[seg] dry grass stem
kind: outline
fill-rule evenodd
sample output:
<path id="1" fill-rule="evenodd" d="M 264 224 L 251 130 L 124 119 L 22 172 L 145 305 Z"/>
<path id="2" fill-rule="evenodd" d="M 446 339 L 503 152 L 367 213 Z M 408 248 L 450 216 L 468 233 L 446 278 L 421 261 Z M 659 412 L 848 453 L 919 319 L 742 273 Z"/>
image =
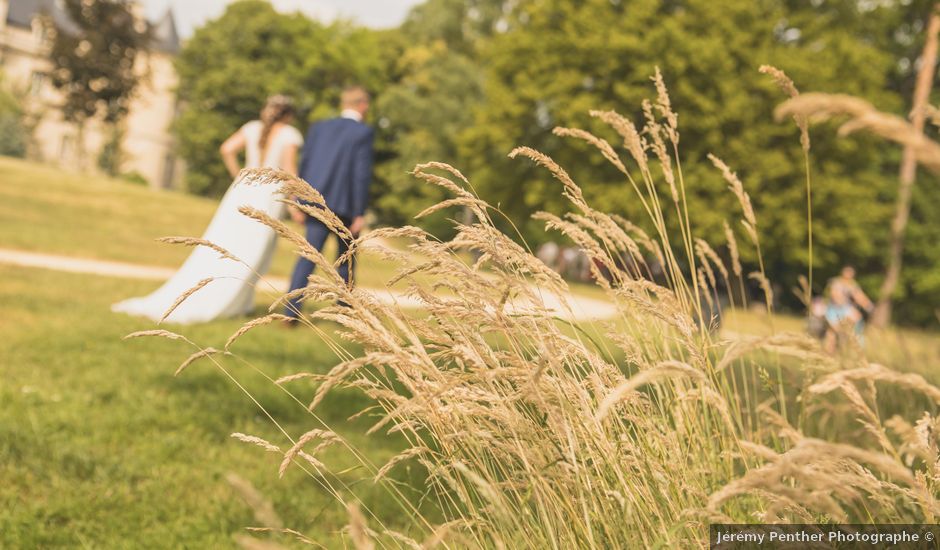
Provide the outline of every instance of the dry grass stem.
<path id="1" fill-rule="evenodd" d="M 159 329 L 157 330 L 148 330 L 133 332 L 123 337 L 123 339 L 129 339 L 143 337 L 164 337 L 172 340 L 181 339 L 187 339 L 183 336 L 166 330 Z"/>
<path id="2" fill-rule="evenodd" d="M 174 302 L 164 313 L 157 323 L 159 324 L 163 322 L 187 299 L 195 293 L 213 281 L 214 277 L 210 277 L 201 280 L 192 287 L 181 294 Z"/>
<path id="3" fill-rule="evenodd" d="M 774 114 L 778 119 L 787 116 L 801 116 L 812 122 L 816 122 L 842 116 L 849 116 L 849 121 L 843 124 L 839 131 L 842 136 L 856 131 L 864 130 L 905 146 L 911 147 L 919 164 L 936 173 L 940 173 L 940 145 L 926 137 L 915 129 L 911 123 L 900 117 L 878 111 L 870 103 L 852 96 L 837 94 L 807 93 L 791 99 L 777 107 Z"/>
<path id="4" fill-rule="evenodd" d="M 257 327 L 269 324 L 278 321 L 288 321 L 292 319 L 282 314 L 276 313 L 272 313 L 262 317 L 254 319 L 246 323 L 230 336 L 223 349 L 227 350 L 236 340 L 249 331 Z"/>
<path id="5" fill-rule="evenodd" d="M 174 376 L 177 376 L 191 364 L 201 358 L 207 357 L 221 352 L 218 350 L 210 347 L 196 352 L 188 357 L 177 369 L 174 373 Z"/>
<path id="6" fill-rule="evenodd" d="M 169 236 L 167 237 L 158 238 L 157 241 L 172 244 L 181 244 L 187 246 L 201 246 L 209 248 L 217 252 L 223 258 L 238 262 L 242 261 L 230 253 L 230 252 L 218 245 L 204 239 L 189 237 Z"/>
<path id="7" fill-rule="evenodd" d="M 279 529 L 283 528 L 283 522 L 275 511 L 271 502 L 267 499 L 247 480 L 232 472 L 228 472 L 225 476 L 226 481 L 252 510 L 256 520 L 266 527 L 274 529 Z"/>
<path id="8" fill-rule="evenodd" d="M 800 95 L 793 81 L 781 70 L 775 67 L 768 65 L 763 65 L 758 69 L 761 73 L 770 75 L 779 88 L 790 98 L 795 98 Z M 801 133 L 801 145 L 804 151 L 809 151 L 811 144 L 809 136 L 809 122 L 806 116 L 794 113 L 793 118 Z"/>
<path id="9" fill-rule="evenodd" d="M 270 452 L 281 453 L 281 449 L 265 440 L 255 436 L 251 436 L 237 432 L 231 434 L 231 437 L 247 443 L 253 444 L 261 447 Z"/>

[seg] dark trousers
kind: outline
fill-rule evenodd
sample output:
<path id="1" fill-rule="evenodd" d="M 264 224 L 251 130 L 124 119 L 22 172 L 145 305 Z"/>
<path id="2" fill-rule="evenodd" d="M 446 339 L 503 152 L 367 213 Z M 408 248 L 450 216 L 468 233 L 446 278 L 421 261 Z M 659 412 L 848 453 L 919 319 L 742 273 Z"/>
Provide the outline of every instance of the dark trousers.
<path id="1" fill-rule="evenodd" d="M 317 250 L 322 251 L 325 243 L 331 232 L 324 224 L 313 218 L 307 218 L 306 225 L 306 240 Z M 308 280 L 315 268 L 315 264 L 306 258 L 300 256 L 292 273 L 290 291 L 304 288 L 308 285 Z M 354 258 L 339 267 L 339 274 L 348 284 L 352 284 L 354 272 Z M 298 297 L 289 301 L 285 311 L 285 315 L 292 318 L 299 317 L 303 301 Z M 341 256 L 347 252 L 350 243 L 336 235 L 338 243 L 337 257 Z M 340 216 L 341 221 L 349 228 L 351 219 Z"/>

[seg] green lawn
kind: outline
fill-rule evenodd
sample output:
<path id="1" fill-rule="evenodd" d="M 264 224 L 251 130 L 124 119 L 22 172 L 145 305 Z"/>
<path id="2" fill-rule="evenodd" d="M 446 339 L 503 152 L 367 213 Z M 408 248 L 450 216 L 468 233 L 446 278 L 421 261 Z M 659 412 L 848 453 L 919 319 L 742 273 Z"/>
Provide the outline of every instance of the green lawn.
<path id="1" fill-rule="evenodd" d="M 920 374 L 933 384 L 940 385 L 940 336 L 936 331 L 890 328 L 881 331 L 869 326 L 866 331 L 865 353 L 870 361 L 880 363 L 900 371 Z M 724 321 L 724 334 L 729 337 L 739 334 L 756 335 L 769 335 L 773 331 L 802 333 L 805 329 L 805 320 L 798 317 L 776 314 L 771 325 L 767 316 L 759 309 L 756 311 L 739 311 L 731 312 Z"/>
<path id="2" fill-rule="evenodd" d="M 193 350 L 184 343 L 159 339 L 121 340 L 126 333 L 154 327 L 150 322 L 110 313 L 110 303 L 151 291 L 158 283 L 0 266 L 0 548 L 80 547 L 101 548 L 221 548 L 234 546 L 233 535 L 258 524 L 250 508 L 224 478 L 233 471 L 254 485 L 272 504 L 286 525 L 332 547 L 343 546 L 339 531 L 348 521 L 346 510 L 318 479 L 293 466 L 278 480 L 279 456 L 229 438 L 232 431 L 258 435 L 286 449 L 291 443 L 232 381 L 208 360 L 195 363 L 177 379 L 172 376 L 175 369 Z M 118 181 L 78 176 L 24 162 L 0 158 L 0 247 L 84 257 L 171 266 L 178 264 L 190 250 L 152 242 L 159 235 L 200 235 L 215 207 L 215 202 L 169 192 L 158 193 Z M 238 358 L 222 358 L 221 363 L 294 438 L 321 425 L 314 416 L 251 367 L 273 377 L 301 371 L 326 372 L 338 359 L 310 330 L 287 331 L 271 325 L 247 334 L 232 347 Z M 407 530 L 410 523 L 386 488 L 376 487 L 348 451 L 338 448 L 325 451 L 324 462 L 344 475 L 329 484 L 360 497 L 371 525 Z M 375 464 L 384 464 L 403 444 L 385 435 L 363 436 L 370 419 L 348 422 L 347 418 L 367 405 L 355 392 L 338 391 L 316 409 L 320 418 Z M 202 346 L 220 347 L 245 319 L 188 327 L 180 331 Z M 411 500 L 420 500 L 421 478 L 404 464 L 393 471 Z M 289 386 L 305 404 L 312 397 L 313 385 L 297 381 Z M 274 270 L 285 275 L 293 259 L 282 249 Z M 330 334 L 335 327 L 320 325 Z"/>
<path id="3" fill-rule="evenodd" d="M 186 257 L 188 250 L 154 242 L 156 238 L 168 235 L 200 235 L 214 212 L 215 201 L 197 198 L 173 192 L 153 192 L 144 187 L 106 178 L 90 178 L 23 161 L 0 157 L 0 247 L 92 258 L 159 265 L 176 265 Z"/>
<path id="4" fill-rule="evenodd" d="M 154 192 L 145 187 L 109 178 L 78 175 L 20 160 L 0 156 L 0 247 L 27 251 L 168 267 L 177 267 L 192 250 L 187 247 L 156 242 L 157 238 L 165 236 L 201 236 L 216 209 L 218 201 L 171 191 Z M 359 279 L 365 285 L 380 286 L 389 278 L 388 269 L 373 255 L 364 255 L 356 272 Z M 271 267 L 271 274 L 283 277 L 290 274 L 295 258 L 288 247 L 280 242 Z M 331 239 L 325 251 L 331 259 L 335 250 L 335 241 Z"/>
<path id="5" fill-rule="evenodd" d="M 212 548 L 230 546 L 232 533 L 257 522 L 223 477 L 233 471 L 254 484 L 273 504 L 287 526 L 300 529 L 318 540 L 332 541 L 346 521 L 345 510 L 310 477 L 293 467 L 282 480 L 277 478 L 278 456 L 228 438 L 235 431 L 262 436 L 283 447 L 290 445 L 254 404 L 209 361 L 194 363 L 177 379 L 171 374 L 190 351 L 182 342 L 159 339 L 120 340 L 123 334 L 151 327 L 149 323 L 108 312 L 110 302 L 147 290 L 147 283 L 0 266 L 0 332 L 0 505 L 0 548 L 32 548 L 62 545 L 102 548 Z M 302 370 L 325 371 L 336 359 L 309 331 L 261 327 L 232 346 L 239 356 L 273 378 Z M 247 366 L 232 358 L 222 363 L 294 437 L 320 424 L 301 406 Z M 353 393 L 339 391 L 317 409 L 323 420 L 379 465 L 393 455 L 400 442 L 382 436 L 363 438 L 364 421 L 354 425 L 344 420 L 366 404 Z M 359 483 L 368 473 L 353 469 L 342 480 L 355 486 L 367 505 L 390 525 L 406 523 L 392 497 L 369 483 Z M 185 333 L 199 344 L 220 347 L 241 322 L 229 321 L 187 328 Z M 328 452 L 326 462 L 339 469 L 356 464 L 346 451 Z M 296 382 L 292 387 L 306 402 L 312 395 L 311 386 Z"/>

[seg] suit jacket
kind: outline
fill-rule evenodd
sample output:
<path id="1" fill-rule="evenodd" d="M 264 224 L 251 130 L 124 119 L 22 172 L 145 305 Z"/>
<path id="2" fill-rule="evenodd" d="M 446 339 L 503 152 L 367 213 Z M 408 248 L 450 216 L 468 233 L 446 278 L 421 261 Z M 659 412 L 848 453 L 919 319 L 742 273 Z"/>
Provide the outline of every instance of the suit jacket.
<path id="1" fill-rule="evenodd" d="M 372 175 L 374 131 L 369 126 L 348 118 L 334 118 L 315 123 L 310 127 L 304 146 L 299 170 L 300 176 L 322 194 L 329 209 L 341 217 L 352 218 L 363 215 L 368 203 L 369 187 Z"/>

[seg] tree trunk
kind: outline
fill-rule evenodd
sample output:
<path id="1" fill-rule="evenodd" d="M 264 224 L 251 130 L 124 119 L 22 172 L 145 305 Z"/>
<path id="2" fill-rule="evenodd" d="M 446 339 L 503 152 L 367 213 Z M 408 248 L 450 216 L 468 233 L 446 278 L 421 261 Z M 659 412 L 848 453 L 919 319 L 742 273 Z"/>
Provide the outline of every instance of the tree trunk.
<path id="1" fill-rule="evenodd" d="M 889 265 L 879 295 L 878 303 L 872 318 L 872 322 L 875 326 L 884 327 L 891 321 L 891 301 L 898 284 L 901 272 L 905 230 L 909 219 L 912 190 L 915 179 L 917 164 L 913 146 L 906 146 L 904 150 L 900 170 L 898 195 L 895 213 L 891 226 Z M 925 46 L 921 58 L 921 65 L 915 85 L 911 115 L 912 124 L 918 133 L 923 133 L 926 115 L 925 111 L 934 79 L 938 49 L 938 33 L 940 33 L 940 4 L 935 4 L 927 26 Z"/>
<path id="2" fill-rule="evenodd" d="M 84 119 L 76 121 L 76 132 L 75 155 L 76 169 L 80 172 L 84 173 L 87 168 L 85 162 L 86 150 L 85 152 L 86 124 Z"/>

